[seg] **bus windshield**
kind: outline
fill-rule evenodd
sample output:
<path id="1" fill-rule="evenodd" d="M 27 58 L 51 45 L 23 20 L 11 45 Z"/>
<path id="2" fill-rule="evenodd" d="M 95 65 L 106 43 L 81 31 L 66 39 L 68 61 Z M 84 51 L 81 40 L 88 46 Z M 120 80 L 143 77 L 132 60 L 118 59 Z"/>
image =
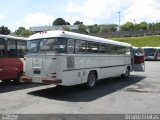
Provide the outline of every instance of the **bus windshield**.
<path id="1" fill-rule="evenodd" d="M 38 48 L 40 41 L 41 40 L 32 40 L 28 41 L 28 52 L 34 52 L 32 53 L 37 52 L 38 52 Z"/>
<path id="2" fill-rule="evenodd" d="M 41 39 L 39 51 L 52 51 L 60 53 L 58 52 L 63 53 L 64 53 L 66 49 L 66 39 L 62 38 L 48 38 L 44 39 Z"/>
<path id="3" fill-rule="evenodd" d="M 150 56 L 154 56 L 155 52 L 155 49 L 153 48 L 146 48 L 148 49 L 144 49 L 145 55 Z"/>

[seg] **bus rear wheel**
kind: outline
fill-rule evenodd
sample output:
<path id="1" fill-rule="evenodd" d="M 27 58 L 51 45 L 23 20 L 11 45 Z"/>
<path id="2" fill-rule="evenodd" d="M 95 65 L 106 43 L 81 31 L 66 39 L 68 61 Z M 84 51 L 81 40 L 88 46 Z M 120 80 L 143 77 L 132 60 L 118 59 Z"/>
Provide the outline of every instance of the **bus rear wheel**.
<path id="1" fill-rule="evenodd" d="M 131 68 L 127 67 L 125 74 L 122 74 L 121 77 L 124 78 L 129 78 L 130 74 L 130 69 Z"/>
<path id="2" fill-rule="evenodd" d="M 86 83 L 86 87 L 87 89 L 91 89 L 95 86 L 96 82 L 96 76 L 94 72 L 90 72 L 88 76 L 87 82 Z"/>
<path id="3" fill-rule="evenodd" d="M 23 73 L 19 73 L 17 77 L 18 78 L 13 81 L 17 84 L 21 84 L 25 82 L 22 80 Z"/>

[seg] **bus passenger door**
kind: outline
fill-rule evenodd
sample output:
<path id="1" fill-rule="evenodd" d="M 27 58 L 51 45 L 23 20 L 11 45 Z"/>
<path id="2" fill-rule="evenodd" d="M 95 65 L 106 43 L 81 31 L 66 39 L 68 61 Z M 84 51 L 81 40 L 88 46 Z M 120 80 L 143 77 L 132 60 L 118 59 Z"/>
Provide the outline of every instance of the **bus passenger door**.
<path id="1" fill-rule="evenodd" d="M 143 71 L 144 73 L 145 69 L 145 64 L 144 53 L 142 49 L 140 48 L 138 48 L 134 50 L 134 63 L 133 68 L 134 66 L 134 71 Z"/>

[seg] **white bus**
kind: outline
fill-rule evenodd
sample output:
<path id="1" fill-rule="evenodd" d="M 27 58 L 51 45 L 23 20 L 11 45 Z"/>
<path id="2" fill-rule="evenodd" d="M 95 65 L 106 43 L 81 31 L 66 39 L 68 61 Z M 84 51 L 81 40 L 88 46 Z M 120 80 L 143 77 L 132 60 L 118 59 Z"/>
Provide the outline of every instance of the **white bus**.
<path id="1" fill-rule="evenodd" d="M 112 77 L 120 75 L 123 77 L 129 77 L 131 72 L 133 68 L 133 58 L 131 52 L 132 46 L 129 44 L 110 40 L 81 34 L 64 31 L 47 31 L 45 32 L 37 33 L 33 35 L 29 38 L 28 46 L 29 52 L 26 56 L 26 63 L 25 76 L 23 76 L 23 81 L 30 81 L 40 83 L 45 83 L 68 86 L 85 83 L 86 87 L 91 88 L 95 87 L 96 80 L 104 79 L 105 78 Z M 144 65 L 144 60 L 143 63 L 137 63 L 141 65 L 139 66 Z"/>

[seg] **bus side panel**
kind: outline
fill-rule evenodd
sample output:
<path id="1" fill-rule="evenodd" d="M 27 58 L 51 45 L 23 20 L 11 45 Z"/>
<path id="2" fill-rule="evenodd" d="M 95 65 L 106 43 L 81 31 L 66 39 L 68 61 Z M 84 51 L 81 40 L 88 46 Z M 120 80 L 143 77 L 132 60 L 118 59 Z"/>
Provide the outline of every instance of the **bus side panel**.
<path id="1" fill-rule="evenodd" d="M 25 71 L 25 75 L 29 77 L 32 77 L 33 73 L 32 75 L 32 58 L 29 56 L 24 56 L 26 57 L 26 61 L 24 71 Z M 26 63 L 27 63 L 27 64 L 26 65 Z"/>
<path id="2" fill-rule="evenodd" d="M 99 73 L 100 73 L 99 75 L 99 79 L 101 79 L 109 77 L 117 76 L 125 73 L 127 65 L 125 64 L 130 64 L 128 65 L 132 64 L 130 62 L 130 57 L 118 56 L 104 56 L 106 57 L 102 56 L 104 57 L 99 57 L 99 62 L 101 70 Z"/>
<path id="3" fill-rule="evenodd" d="M 70 85 L 74 85 L 78 83 L 75 78 L 75 57 L 71 55 L 64 55 L 66 56 L 61 56 L 61 61 L 63 62 L 58 62 L 63 64 L 62 67 L 62 72 L 61 76 L 63 76 L 62 79 L 62 85 L 69 86 Z"/>
<path id="4" fill-rule="evenodd" d="M 13 79 L 17 78 L 18 73 L 23 71 L 23 62 L 18 58 L 4 58 L 1 60 L 3 64 L 2 66 L 3 72 L 2 73 L 3 79 Z"/>
<path id="5" fill-rule="evenodd" d="M 75 80 L 79 83 L 77 84 L 82 83 L 86 82 L 87 78 L 87 73 L 86 75 L 87 70 L 85 69 L 86 67 L 86 59 L 85 55 L 77 55 L 79 56 L 75 56 L 75 70 L 76 68 L 75 75 Z"/>

